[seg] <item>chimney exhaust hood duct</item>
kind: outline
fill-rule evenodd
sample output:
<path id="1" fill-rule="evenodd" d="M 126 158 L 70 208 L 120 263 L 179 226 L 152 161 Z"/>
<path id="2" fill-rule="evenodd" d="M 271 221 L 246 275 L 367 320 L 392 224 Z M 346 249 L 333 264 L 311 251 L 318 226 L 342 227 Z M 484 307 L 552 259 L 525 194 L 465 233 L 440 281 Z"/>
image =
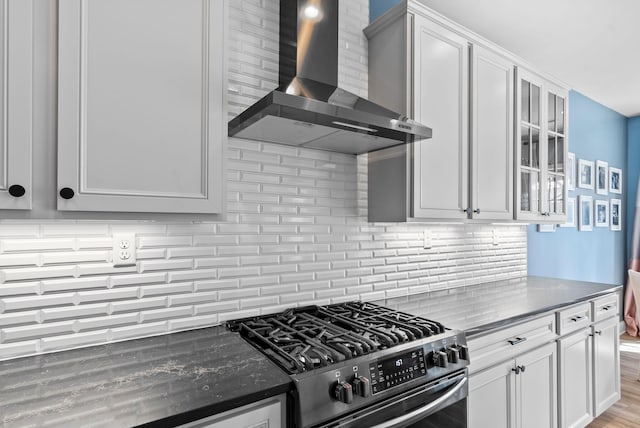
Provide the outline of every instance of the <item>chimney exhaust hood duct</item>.
<path id="1" fill-rule="evenodd" d="M 431 129 L 390 110 L 337 87 L 338 81 L 338 0 L 280 0 L 280 38 L 279 87 L 270 93 L 229 122 L 228 131 L 229 136 L 351 154 L 359 154 L 429 138 L 432 134 Z"/>

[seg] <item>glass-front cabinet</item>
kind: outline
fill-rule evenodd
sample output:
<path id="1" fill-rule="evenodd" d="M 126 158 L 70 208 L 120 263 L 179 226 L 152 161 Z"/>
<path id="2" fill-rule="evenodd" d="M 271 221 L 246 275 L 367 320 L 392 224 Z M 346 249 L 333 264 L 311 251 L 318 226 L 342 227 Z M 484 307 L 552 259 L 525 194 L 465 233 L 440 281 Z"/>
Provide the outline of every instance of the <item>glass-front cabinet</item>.
<path id="1" fill-rule="evenodd" d="M 564 223 L 566 219 L 566 175 L 565 160 L 567 156 L 566 114 L 567 110 L 567 91 L 519 67 L 517 73 L 517 107 L 516 182 L 515 215 L 517 220 L 533 221 L 537 223 Z"/>

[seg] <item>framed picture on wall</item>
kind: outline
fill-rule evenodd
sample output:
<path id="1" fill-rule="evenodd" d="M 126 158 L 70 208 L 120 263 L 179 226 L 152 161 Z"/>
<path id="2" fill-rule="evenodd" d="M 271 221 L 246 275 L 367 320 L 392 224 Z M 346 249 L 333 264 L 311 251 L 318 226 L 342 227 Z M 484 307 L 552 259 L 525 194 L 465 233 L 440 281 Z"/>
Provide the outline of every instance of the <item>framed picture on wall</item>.
<path id="1" fill-rule="evenodd" d="M 538 224 L 537 227 L 538 232 L 548 233 L 551 232 L 555 232 L 556 230 L 556 225 L 554 224 Z"/>
<path id="2" fill-rule="evenodd" d="M 581 231 L 592 231 L 593 227 L 593 196 L 579 195 L 578 199 L 579 205 L 578 211 L 579 215 L 578 214 L 579 225 L 578 229 Z"/>
<path id="3" fill-rule="evenodd" d="M 594 162 L 582 159 L 580 159 L 578 163 L 578 187 L 586 189 L 594 190 L 594 178 L 595 174 L 594 169 Z"/>
<path id="4" fill-rule="evenodd" d="M 610 199 L 610 230 L 615 231 L 622 231 L 622 214 L 621 199 Z"/>
<path id="5" fill-rule="evenodd" d="M 569 152 L 567 160 L 567 172 L 568 176 L 567 183 L 567 190 L 575 190 L 576 184 L 576 168 L 575 153 Z"/>
<path id="6" fill-rule="evenodd" d="M 566 211 L 567 219 L 566 223 L 560 225 L 560 227 L 564 227 L 569 228 L 569 227 L 576 228 L 576 211 L 575 206 L 576 198 L 567 198 Z"/>
<path id="7" fill-rule="evenodd" d="M 596 185 L 596 193 L 602 195 L 608 195 L 608 188 L 609 188 L 608 184 L 609 180 L 608 173 L 608 163 L 604 161 L 596 160 L 596 175 L 595 179 Z"/>
<path id="8" fill-rule="evenodd" d="M 595 220 L 595 227 L 609 227 L 609 200 L 596 200 L 594 208 Z"/>
<path id="9" fill-rule="evenodd" d="M 609 170 L 609 192 L 617 194 L 622 194 L 622 170 L 618 168 L 610 167 Z"/>

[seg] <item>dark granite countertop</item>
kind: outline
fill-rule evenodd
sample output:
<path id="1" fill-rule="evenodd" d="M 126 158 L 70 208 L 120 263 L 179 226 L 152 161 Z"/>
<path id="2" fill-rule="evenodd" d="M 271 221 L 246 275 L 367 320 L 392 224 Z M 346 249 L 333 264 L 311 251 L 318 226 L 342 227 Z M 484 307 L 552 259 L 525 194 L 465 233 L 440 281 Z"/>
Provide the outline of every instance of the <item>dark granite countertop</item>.
<path id="1" fill-rule="evenodd" d="M 435 291 L 414 295 L 381 300 L 374 303 L 419 316 L 442 322 L 446 327 L 465 331 L 468 337 L 484 333 L 560 307 L 584 301 L 622 289 L 622 285 L 613 285 L 529 276 L 520 278 L 445 290 Z"/>
<path id="2" fill-rule="evenodd" d="M 188 422 L 288 391 L 290 387 L 290 378 L 260 353 L 245 342 L 238 334 L 229 332 L 224 326 L 204 329 L 0 362 L 0 427 L 126 427 L 142 425 L 167 427 Z"/>
<path id="3" fill-rule="evenodd" d="M 239 336 L 222 326 L 0 362 L 0 427 L 84 427 L 175 426 L 289 391 L 292 385 L 289 377 Z M 447 327 L 466 331 L 468 337 L 478 335 L 529 317 L 620 290 L 621 286 L 535 277 L 522 278 L 382 300 L 375 303 L 442 322 Z"/>

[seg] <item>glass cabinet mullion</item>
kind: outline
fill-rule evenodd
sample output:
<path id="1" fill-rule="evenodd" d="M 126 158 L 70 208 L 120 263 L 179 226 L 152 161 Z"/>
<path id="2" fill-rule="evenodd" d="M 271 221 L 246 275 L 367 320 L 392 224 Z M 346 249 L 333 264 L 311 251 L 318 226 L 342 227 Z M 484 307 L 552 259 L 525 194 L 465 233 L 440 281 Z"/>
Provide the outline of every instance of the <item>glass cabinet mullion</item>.
<path id="1" fill-rule="evenodd" d="M 540 81 L 536 75 L 523 70 L 519 78 L 519 130 L 521 139 L 518 143 L 521 151 L 519 161 L 519 212 L 523 213 L 522 218 L 527 220 L 554 221 L 562 222 L 562 216 L 566 214 L 566 156 L 567 144 L 566 131 L 567 127 L 566 120 L 567 94 L 563 88 L 557 87 L 552 82 Z"/>

